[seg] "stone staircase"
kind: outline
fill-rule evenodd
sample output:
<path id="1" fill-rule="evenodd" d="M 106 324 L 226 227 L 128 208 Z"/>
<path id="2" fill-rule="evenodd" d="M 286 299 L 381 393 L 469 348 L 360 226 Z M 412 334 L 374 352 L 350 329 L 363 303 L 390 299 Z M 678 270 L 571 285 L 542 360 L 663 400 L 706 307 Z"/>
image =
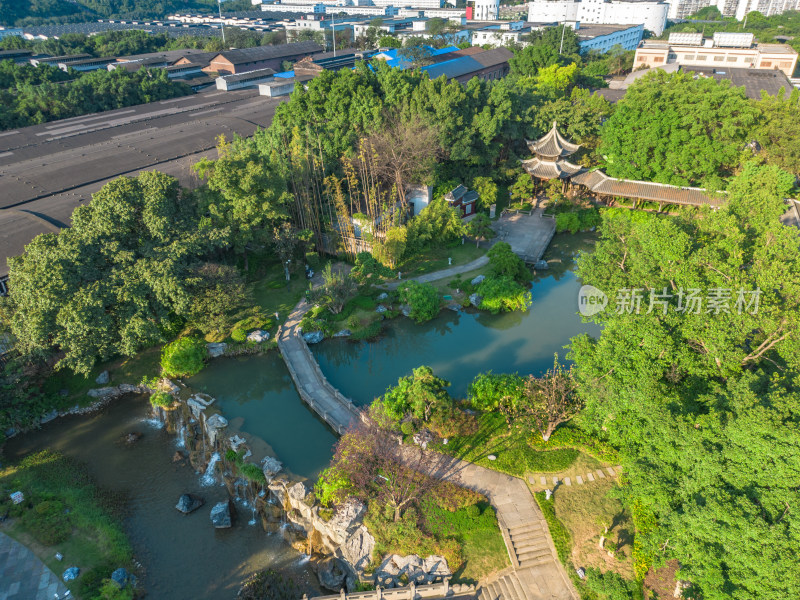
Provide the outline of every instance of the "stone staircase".
<path id="1" fill-rule="evenodd" d="M 548 538 L 541 521 L 534 521 L 509 528 L 508 533 L 512 544 L 512 548 L 518 564 L 518 568 L 532 567 L 553 560 Z"/>

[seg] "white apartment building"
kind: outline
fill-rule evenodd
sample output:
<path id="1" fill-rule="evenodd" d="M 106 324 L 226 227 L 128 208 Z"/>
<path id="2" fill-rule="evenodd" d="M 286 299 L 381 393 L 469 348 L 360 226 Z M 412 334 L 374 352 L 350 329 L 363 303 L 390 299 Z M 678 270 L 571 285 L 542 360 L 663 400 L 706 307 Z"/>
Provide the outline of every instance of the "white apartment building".
<path id="1" fill-rule="evenodd" d="M 669 19 L 685 18 L 708 6 L 716 6 L 724 17 L 734 17 L 741 21 L 750 12 L 756 11 L 766 16 L 778 14 L 791 10 L 800 10 L 800 0 L 670 0 Z"/>
<path id="2" fill-rule="evenodd" d="M 671 34 L 669 41 L 645 40 L 637 50 L 634 59 L 634 69 L 644 66 L 652 68 L 672 64 L 722 69 L 733 68 L 777 69 L 791 77 L 798 60 L 798 53 L 788 45 L 780 44 L 752 44 L 753 35 L 745 33 L 727 33 L 717 32 L 713 39 L 704 39 L 700 33 L 694 34 L 685 33 Z"/>
<path id="3" fill-rule="evenodd" d="M 669 4 L 659 0 L 532 0 L 528 6 L 528 22 L 576 21 L 588 24 L 643 24 L 644 28 L 660 35 L 666 26 Z"/>
<path id="4" fill-rule="evenodd" d="M 474 2 L 473 13 L 471 19 L 479 21 L 493 21 L 498 20 L 500 0 L 467 0 L 473 2 Z"/>

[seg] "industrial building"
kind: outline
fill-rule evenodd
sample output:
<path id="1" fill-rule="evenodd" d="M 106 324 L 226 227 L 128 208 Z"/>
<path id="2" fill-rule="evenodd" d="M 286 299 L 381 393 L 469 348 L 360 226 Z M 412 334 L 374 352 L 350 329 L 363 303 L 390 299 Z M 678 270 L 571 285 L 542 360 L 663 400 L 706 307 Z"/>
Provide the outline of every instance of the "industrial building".
<path id="1" fill-rule="evenodd" d="M 237 74 L 221 76 L 215 80 L 217 90 L 228 91 L 256 87 L 260 84 L 272 80 L 276 71 L 270 68 L 265 69 L 260 69 Z"/>
<path id="2" fill-rule="evenodd" d="M 322 51 L 323 47 L 315 42 L 298 42 L 273 46 L 263 46 L 230 50 L 219 53 L 209 62 L 209 66 L 203 70 L 207 72 L 216 72 L 222 74 L 234 74 L 266 68 L 281 70 L 281 63 L 286 60 L 295 61 Z"/>
<path id="3" fill-rule="evenodd" d="M 732 33 L 716 32 L 713 38 L 703 38 L 702 33 L 675 33 L 670 35 L 668 41 L 658 40 L 645 40 L 637 50 L 634 59 L 634 70 L 643 66 L 654 67 L 671 64 L 686 66 L 727 69 L 734 68 L 777 69 L 783 72 L 787 77 L 791 77 L 796 67 L 798 59 L 798 52 L 786 44 L 756 44 L 752 33 Z"/>

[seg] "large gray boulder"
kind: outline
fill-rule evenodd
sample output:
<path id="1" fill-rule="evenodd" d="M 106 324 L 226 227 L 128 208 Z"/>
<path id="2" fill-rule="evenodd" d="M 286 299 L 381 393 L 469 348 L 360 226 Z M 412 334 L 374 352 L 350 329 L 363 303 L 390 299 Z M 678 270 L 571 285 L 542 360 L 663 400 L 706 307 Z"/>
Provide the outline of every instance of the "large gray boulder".
<path id="1" fill-rule="evenodd" d="M 407 304 L 404 304 L 400 306 L 401 313 L 405 316 L 410 317 L 412 310 L 411 306 Z"/>
<path id="2" fill-rule="evenodd" d="M 382 304 L 376 308 L 376 312 L 381 314 L 387 312 L 388 310 L 388 308 Z"/>
<path id="3" fill-rule="evenodd" d="M 366 510 L 364 503 L 354 498 L 350 498 L 336 509 L 335 513 L 328 523 L 329 528 L 336 533 L 340 533 L 342 539 L 346 536 L 346 532 L 350 530 L 357 524 L 361 522 L 361 518 Z"/>
<path id="4" fill-rule="evenodd" d="M 470 302 L 473 307 L 479 308 L 483 300 L 483 297 L 476 293 L 472 293 L 469 297 Z"/>
<path id="5" fill-rule="evenodd" d="M 248 334 L 247 341 L 258 343 L 262 343 L 268 341 L 270 336 L 269 332 L 263 330 L 257 329 Z"/>
<path id="6" fill-rule="evenodd" d="M 344 329 L 339 331 L 332 337 L 338 338 L 351 336 L 352 334 L 351 330 L 348 329 Z"/>
<path id="7" fill-rule="evenodd" d="M 346 588 L 349 572 L 346 565 L 342 560 L 335 557 L 328 557 L 320 561 L 315 562 L 313 566 L 316 572 L 321 586 L 335 592 L 339 592 L 342 588 Z"/>
<path id="8" fill-rule="evenodd" d="M 485 279 L 485 275 L 479 275 L 477 276 L 470 281 L 471 285 L 476 286 L 483 282 Z"/>
<path id="9" fill-rule="evenodd" d="M 216 528 L 230 528 L 232 525 L 232 519 L 230 501 L 223 501 L 214 505 L 211 510 L 210 517 L 212 525 Z"/>
<path id="10" fill-rule="evenodd" d="M 274 457 L 267 456 L 261 461 L 262 465 L 262 469 L 266 479 L 269 481 L 282 470 L 282 463 Z"/>
<path id="11" fill-rule="evenodd" d="M 131 576 L 125 568 L 120 567 L 113 572 L 110 577 L 113 582 L 121 589 L 125 588 L 131 581 Z"/>
<path id="12" fill-rule="evenodd" d="M 313 344 L 321 342 L 324 338 L 324 333 L 321 331 L 316 331 L 314 332 L 304 333 L 303 338 L 307 344 Z"/>
<path id="13" fill-rule="evenodd" d="M 110 376 L 108 371 L 106 370 L 105 370 L 99 374 L 95 381 L 97 384 L 104 385 L 109 383 L 110 381 Z"/>
<path id="14" fill-rule="evenodd" d="M 206 433 L 209 439 L 209 443 L 213 446 L 220 435 L 222 430 L 228 426 L 228 421 L 219 414 L 214 414 L 205 421 Z"/>
<path id="15" fill-rule="evenodd" d="M 302 482 L 297 482 L 287 490 L 289 498 L 296 504 L 303 501 L 308 496 L 309 490 L 306 485 Z"/>
<path id="16" fill-rule="evenodd" d="M 185 514 L 189 514 L 204 505 L 205 501 L 203 498 L 190 494 L 182 494 L 180 497 L 176 505 L 176 509 Z"/>
<path id="17" fill-rule="evenodd" d="M 352 566 L 357 571 L 364 571 L 370 564 L 372 560 L 372 556 L 375 546 L 375 540 L 364 525 L 360 525 L 350 536 L 341 547 L 342 555 Z"/>
<path id="18" fill-rule="evenodd" d="M 212 358 L 215 358 L 223 355 L 227 347 L 227 344 L 223 342 L 217 343 L 208 343 L 206 344 L 209 356 Z"/>

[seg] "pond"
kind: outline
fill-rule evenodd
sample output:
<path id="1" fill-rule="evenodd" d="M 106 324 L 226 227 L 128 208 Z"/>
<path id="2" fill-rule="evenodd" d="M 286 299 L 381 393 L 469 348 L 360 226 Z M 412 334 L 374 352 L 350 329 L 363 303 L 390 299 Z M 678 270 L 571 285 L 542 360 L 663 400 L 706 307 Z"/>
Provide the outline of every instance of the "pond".
<path id="1" fill-rule="evenodd" d="M 214 530 L 209 518 L 210 508 L 214 503 L 228 498 L 224 486 L 202 487 L 199 474 L 183 462 L 172 462 L 177 449 L 175 438 L 148 421 L 150 403 L 144 395 L 131 395 L 122 398 L 95 415 L 66 417 L 45 425 L 39 430 L 8 440 L 5 446 L 5 457 L 14 462 L 29 453 L 48 448 L 59 451 L 84 463 L 100 486 L 122 496 L 125 511 L 123 525 L 133 546 L 135 558 L 143 565 L 143 584 L 150 600 L 186 600 L 234 598 L 241 582 L 250 574 L 265 568 L 280 570 L 293 578 L 312 596 L 318 588 L 315 577 L 301 555 L 284 542 L 280 534 L 266 534 L 260 525 L 248 525 L 249 514 L 242 507 L 232 529 Z M 205 497 L 206 505 L 190 515 L 180 514 L 174 506 L 182 493 L 192 493 Z M 122 436 L 133 431 L 144 433 L 139 441 L 130 445 L 121 442 Z"/>
<path id="2" fill-rule="evenodd" d="M 331 384 L 359 405 L 366 405 L 414 368 L 423 365 L 430 366 L 436 375 L 451 382 L 450 393 L 460 398 L 465 395 L 469 384 L 478 373 L 489 371 L 539 375 L 552 366 L 554 352 L 564 361 L 567 352 L 564 347 L 571 337 L 582 333 L 599 334 L 599 326 L 583 322 L 578 314 L 578 294 L 581 284 L 574 272 L 574 260 L 579 252 L 592 249 L 594 234 L 556 235 L 545 257 L 552 267 L 535 278 L 531 289 L 533 301 L 530 311 L 494 315 L 472 311 L 456 313 L 445 309 L 435 320 L 419 325 L 403 317 L 389 321 L 384 336 L 372 343 L 355 343 L 342 339 L 329 339 L 310 347 Z"/>

